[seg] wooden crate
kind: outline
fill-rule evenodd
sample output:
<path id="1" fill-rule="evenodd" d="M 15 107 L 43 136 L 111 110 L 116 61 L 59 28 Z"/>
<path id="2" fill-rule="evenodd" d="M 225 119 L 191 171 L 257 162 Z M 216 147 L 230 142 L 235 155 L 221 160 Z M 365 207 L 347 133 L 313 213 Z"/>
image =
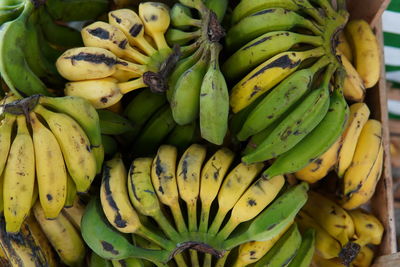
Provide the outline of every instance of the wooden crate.
<path id="1" fill-rule="evenodd" d="M 366 101 L 371 110 L 371 117 L 382 122 L 383 126 L 384 158 L 384 163 L 382 176 L 377 186 L 376 191 L 371 201 L 371 210 L 380 220 L 384 224 L 385 230 L 383 240 L 377 252 L 377 256 L 381 256 L 393 254 L 397 252 L 396 243 L 396 237 L 394 220 L 393 197 L 392 187 L 393 189 L 390 156 L 390 148 L 389 129 L 387 109 L 387 96 L 385 74 L 384 68 L 382 68 L 380 80 L 376 86 L 367 90 L 367 94 Z M 353 19 L 361 18 L 367 20 L 374 29 L 382 48 L 382 67 L 383 65 L 383 39 L 381 15 L 391 0 L 348 0 L 348 8 Z M 375 266 L 400 266 L 400 262 L 394 263 L 398 265 L 393 265 L 393 256 L 390 264 L 384 259 L 390 259 L 387 257 L 378 257 Z"/>

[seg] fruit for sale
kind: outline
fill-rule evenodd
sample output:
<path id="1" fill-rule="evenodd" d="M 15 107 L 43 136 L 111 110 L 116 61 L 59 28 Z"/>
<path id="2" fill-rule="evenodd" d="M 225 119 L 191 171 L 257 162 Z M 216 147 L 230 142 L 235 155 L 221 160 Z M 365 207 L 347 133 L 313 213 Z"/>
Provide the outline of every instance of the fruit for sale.
<path id="1" fill-rule="evenodd" d="M 303 267 L 310 266 L 314 253 L 315 247 L 314 249 L 315 243 L 315 231 L 311 229 L 310 229 L 306 231 L 302 237 L 302 242 L 294 258 L 293 258 L 288 266 L 290 267 L 299 266 Z"/>
<path id="2" fill-rule="evenodd" d="M 368 244 L 378 245 L 381 243 L 384 230 L 382 223 L 372 214 L 369 213 L 362 209 L 357 209 L 349 211 L 349 213 L 354 223 L 355 230 L 356 234 L 356 239 L 357 240 L 353 241 L 361 246 L 364 246 Z"/>
<path id="3" fill-rule="evenodd" d="M 98 112 L 100 123 L 101 133 L 103 134 L 114 135 L 119 135 L 132 131 L 134 129 L 131 123 L 128 119 L 123 116 L 111 111 L 107 110 L 100 110 L 96 111 Z"/>
<path id="4" fill-rule="evenodd" d="M 350 63 L 351 62 L 353 61 L 353 56 L 351 47 L 344 32 L 340 32 L 338 36 L 338 42 L 337 48 L 338 52 L 342 53 Z"/>
<path id="5" fill-rule="evenodd" d="M 367 246 L 363 246 L 358 254 L 356 258 L 353 262 L 353 265 L 357 267 L 368 267 L 372 265 L 372 263 L 374 256 L 374 251 L 370 248 Z"/>
<path id="6" fill-rule="evenodd" d="M 343 87 L 343 93 L 346 99 L 350 101 L 359 102 L 360 102 L 364 101 L 366 90 L 363 82 L 359 74 L 352 64 L 346 57 L 346 56 L 339 54 L 342 64 L 346 71 L 346 76 Z"/>

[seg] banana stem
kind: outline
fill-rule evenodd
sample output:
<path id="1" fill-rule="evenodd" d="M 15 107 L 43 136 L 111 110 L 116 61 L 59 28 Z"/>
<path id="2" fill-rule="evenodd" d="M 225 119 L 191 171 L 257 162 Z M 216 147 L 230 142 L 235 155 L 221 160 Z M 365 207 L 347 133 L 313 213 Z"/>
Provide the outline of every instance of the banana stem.
<path id="1" fill-rule="evenodd" d="M 329 61 L 328 57 L 324 56 L 322 57 L 315 63 L 309 68 L 314 74 L 321 69 L 326 66 L 329 62 Z"/>
<path id="2" fill-rule="evenodd" d="M 149 58 L 149 57 L 144 55 L 138 51 L 134 49 L 131 47 L 127 48 L 125 51 L 126 56 L 135 61 L 139 63 L 140 64 L 144 65 L 148 63 L 150 59 Z"/>
<path id="3" fill-rule="evenodd" d="M 208 231 L 209 234 L 211 235 L 215 235 L 218 231 L 225 217 L 227 212 L 223 211 L 220 209 L 218 209 L 216 216 L 215 216 L 212 224 Z"/>
<path id="4" fill-rule="evenodd" d="M 332 64 L 331 64 L 329 65 L 328 66 L 326 71 L 325 71 L 321 85 L 322 87 L 326 87 L 330 85 L 329 84 L 333 75 L 336 70 L 336 66 Z"/>
<path id="5" fill-rule="evenodd" d="M 187 265 L 184 259 L 182 254 L 177 254 L 174 258 L 175 261 L 178 267 L 187 267 Z"/>
<path id="6" fill-rule="evenodd" d="M 147 87 L 143 80 L 143 77 L 139 77 L 141 78 L 135 79 L 136 80 L 120 83 L 118 83 L 118 87 L 120 90 L 121 94 L 125 94 L 130 92 L 134 90 L 142 88 Z"/>
<path id="7" fill-rule="evenodd" d="M 240 221 L 236 221 L 231 218 L 230 219 L 228 222 L 221 231 L 219 231 L 216 237 L 217 239 L 224 240 L 228 238 L 229 236 L 234 230 L 237 226 L 237 225 L 241 223 Z"/>
<path id="8" fill-rule="evenodd" d="M 196 250 L 189 250 L 191 261 L 191 267 L 200 267 L 198 256 L 198 254 Z"/>
<path id="9" fill-rule="evenodd" d="M 142 226 L 134 233 L 143 237 L 144 238 L 153 242 L 162 248 L 163 248 L 169 251 L 173 251 L 175 248 L 175 244 L 172 242 L 166 239 L 161 237 L 154 233 L 150 230 L 144 226 Z"/>
<path id="10" fill-rule="evenodd" d="M 302 42 L 310 44 L 316 46 L 316 47 L 321 46 L 324 44 L 323 38 L 320 36 L 304 35 L 303 34 Z"/>
<path id="11" fill-rule="evenodd" d="M 218 259 L 215 265 L 215 267 L 224 267 L 225 265 L 225 263 L 230 253 L 230 251 L 226 251 L 226 252 L 222 258 Z"/>
<path id="12" fill-rule="evenodd" d="M 147 69 L 146 66 L 137 64 L 127 61 L 120 59 L 119 59 L 116 64 L 117 69 L 119 69 L 135 73 L 135 74 L 142 75 L 145 71 L 146 73 Z"/>
<path id="13" fill-rule="evenodd" d="M 313 18 L 313 19 L 317 21 L 317 23 L 321 25 L 325 25 L 325 20 L 309 2 L 307 0 L 302 3 L 297 3 L 297 5 L 301 6 L 303 11 Z"/>
<path id="14" fill-rule="evenodd" d="M 159 32 L 155 33 L 154 32 L 153 36 L 152 36 L 155 42 L 158 49 L 159 50 L 166 49 L 171 50 L 171 49 L 168 45 L 166 41 L 163 33 Z"/>
<path id="15" fill-rule="evenodd" d="M 142 36 L 139 40 L 136 40 L 135 45 L 145 52 L 148 56 L 151 56 L 157 52 L 149 42 Z"/>
<path id="16" fill-rule="evenodd" d="M 183 218 L 181 210 L 178 202 L 175 202 L 173 206 L 169 206 L 171 210 L 172 214 L 174 218 L 175 223 L 179 233 L 182 233 L 187 232 L 187 229 L 184 218 Z"/>
<path id="17" fill-rule="evenodd" d="M 206 254 L 204 258 L 204 260 L 203 267 L 211 267 L 212 261 L 212 255 L 210 254 Z"/>
<path id="18" fill-rule="evenodd" d="M 315 3 L 321 6 L 321 7 L 325 12 L 328 16 L 328 17 L 332 17 L 331 18 L 336 16 L 336 12 L 335 11 L 331 5 L 328 0 L 311 0 Z"/>
<path id="19" fill-rule="evenodd" d="M 202 205 L 200 221 L 199 230 L 199 232 L 206 233 L 207 233 L 208 229 L 209 216 L 210 210 L 210 205 Z"/>
<path id="20" fill-rule="evenodd" d="M 173 228 L 168 220 L 162 212 L 160 209 L 153 217 L 163 231 L 167 236 L 170 239 L 177 243 L 179 243 L 182 239 L 179 235 L 177 231 Z"/>
<path id="21" fill-rule="evenodd" d="M 188 216 L 189 232 L 196 232 L 197 230 L 197 201 L 195 200 L 187 203 L 188 212 Z"/>

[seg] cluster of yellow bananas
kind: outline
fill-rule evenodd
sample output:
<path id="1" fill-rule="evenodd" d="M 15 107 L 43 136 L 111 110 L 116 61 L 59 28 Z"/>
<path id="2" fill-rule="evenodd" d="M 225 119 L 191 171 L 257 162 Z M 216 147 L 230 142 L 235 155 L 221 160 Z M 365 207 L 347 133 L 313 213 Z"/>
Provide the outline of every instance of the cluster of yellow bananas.
<path id="1" fill-rule="evenodd" d="M 361 209 L 357 209 L 350 211 L 345 210 L 333 201 L 316 192 L 310 191 L 308 201 L 296 217 L 296 221 L 300 229 L 315 228 L 315 250 L 314 261 L 318 267 L 334 266 L 335 262 L 339 266 L 348 266 L 350 263 L 352 266 L 365 267 L 370 266 L 373 258 L 373 250 L 368 246 L 373 245 L 380 245 L 384 230 L 383 226 L 379 220 L 374 216 Z"/>
<path id="2" fill-rule="evenodd" d="M 47 219 L 43 209 L 38 201 L 33 206 L 33 215 L 29 215 L 23 223 L 20 232 L 12 235 L 6 232 L 3 226 L 0 230 L 0 256 L 5 260 L 7 264 L 1 266 L 47 266 L 51 267 L 59 266 L 60 261 L 68 266 L 81 266 L 86 255 L 86 248 L 83 240 L 80 234 L 80 223 L 85 208 L 77 198 L 71 207 L 63 209 L 59 215 L 51 220 Z M 0 223 L 4 225 L 4 217 L 0 216 Z"/>
<path id="3" fill-rule="evenodd" d="M 166 90 L 166 79 L 170 70 L 174 65 L 173 52 L 166 42 L 164 35 L 168 28 L 170 23 L 169 8 L 165 4 L 153 2 L 146 2 L 139 5 L 139 14 L 129 9 L 121 9 L 108 12 L 109 23 L 99 21 L 91 24 L 82 29 L 81 33 L 83 41 L 86 47 L 75 48 L 65 51 L 58 59 L 56 63 L 57 68 L 61 75 L 71 82 L 67 83 L 65 89 L 65 94 L 83 97 L 90 101 L 95 108 L 100 109 L 109 107 L 120 101 L 123 95 L 138 88 L 149 87 L 152 91 L 161 92 Z"/>
<path id="4" fill-rule="evenodd" d="M 0 208 L 4 213 L 6 225 L 6 231 L 10 233 L 17 233 L 38 196 L 46 218 L 52 219 L 56 218 L 64 206 L 70 206 L 73 202 L 77 192 L 87 192 L 96 174 L 100 172 L 104 156 L 101 140 L 99 121 L 96 111 L 86 100 L 74 97 L 53 98 L 35 95 L 18 101 L 14 96 L 6 97 L 3 101 L 3 110 L 0 131 L 0 172 L 1 176 L 0 185 Z"/>

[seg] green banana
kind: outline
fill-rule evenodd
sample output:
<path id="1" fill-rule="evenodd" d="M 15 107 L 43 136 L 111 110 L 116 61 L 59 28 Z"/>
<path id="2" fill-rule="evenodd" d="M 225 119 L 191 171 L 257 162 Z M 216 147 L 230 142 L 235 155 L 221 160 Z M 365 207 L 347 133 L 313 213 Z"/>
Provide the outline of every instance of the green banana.
<path id="1" fill-rule="evenodd" d="M 114 260 L 112 261 L 113 267 L 143 267 L 144 265 L 142 260 L 141 259 L 133 258 L 127 258 L 129 259 L 118 260 Z"/>
<path id="2" fill-rule="evenodd" d="M 113 156 L 114 154 L 118 152 L 118 144 L 116 140 L 111 136 L 102 134 L 102 144 L 103 142 L 104 151 L 105 155 Z"/>
<path id="3" fill-rule="evenodd" d="M 101 167 L 103 163 L 104 155 L 104 149 L 102 145 L 101 131 L 99 118 L 98 114 L 92 105 L 86 99 L 78 97 L 73 96 L 55 97 L 46 97 L 42 96 L 39 100 L 39 103 L 46 107 L 50 107 L 52 109 L 66 114 L 74 119 L 82 128 L 85 132 L 90 141 L 91 147 L 96 159 L 97 173 L 101 173 Z"/>
<path id="4" fill-rule="evenodd" d="M 292 260 L 295 256 L 301 244 L 302 240 L 301 236 L 296 224 L 293 224 L 287 231 L 268 252 L 268 253 L 261 258 L 255 265 L 255 267 L 268 266 L 287 266 Z"/>
<path id="5" fill-rule="evenodd" d="M 301 208 L 307 201 L 307 197 L 308 184 L 303 182 L 301 184 L 294 186 L 281 195 L 250 223 L 245 224 L 246 227 L 239 228 L 232 233 L 228 239 L 223 242 L 223 247 L 228 250 L 229 250 L 243 243 L 251 241 L 261 241 L 268 240 L 281 231 L 286 226 L 292 223 L 296 215 Z"/>
<path id="6" fill-rule="evenodd" d="M 277 159 L 263 174 L 264 177 L 273 177 L 280 174 L 295 172 L 306 166 L 310 162 L 325 152 L 338 138 L 344 130 L 349 114 L 349 108 L 339 88 L 336 88 L 333 93 L 330 100 L 330 105 L 327 114 L 317 127 L 293 148 L 280 156 Z"/>
<path id="7" fill-rule="evenodd" d="M 315 248 L 315 230 L 313 229 L 308 229 L 304 234 L 302 237 L 302 241 L 300 246 L 295 257 L 293 259 L 288 266 L 289 267 L 306 267 L 310 266 L 314 252 Z"/>
<path id="8" fill-rule="evenodd" d="M 258 147 L 274 130 L 279 124 L 281 120 L 277 120 L 269 126 L 263 130 L 259 132 L 251 137 L 242 153 L 244 155 L 250 154 L 251 153 L 255 151 Z M 286 114 L 281 116 L 282 117 L 284 118 Z"/>
<path id="9" fill-rule="evenodd" d="M 239 140 L 243 141 L 249 137 L 260 132 L 264 129 L 268 127 L 276 121 L 296 103 L 309 89 L 315 74 L 328 63 L 328 58 L 324 57 L 312 66 L 312 67 L 295 72 L 283 81 L 266 96 L 262 100 L 246 118 L 240 131 L 237 136 Z"/>
<path id="10" fill-rule="evenodd" d="M 112 263 L 111 262 L 107 260 L 102 258 L 99 256 L 94 252 L 92 252 L 90 257 L 89 266 L 90 267 L 112 267 Z"/>
<path id="11" fill-rule="evenodd" d="M 44 57 L 46 57 L 54 66 L 56 61 L 61 55 L 62 55 L 63 51 L 62 49 L 58 49 L 50 44 L 46 39 L 44 35 L 43 31 L 40 26 L 41 25 L 36 25 L 37 35 L 38 33 L 39 43 L 41 44 L 40 47 Z"/>
<path id="12" fill-rule="evenodd" d="M 176 123 L 180 125 L 184 125 L 189 123 L 193 121 L 198 117 L 199 111 L 199 102 L 201 86 L 205 73 L 206 73 L 209 60 L 209 54 L 207 48 L 198 62 L 196 63 L 182 74 L 177 81 L 170 101 L 173 117 Z"/>
<path id="13" fill-rule="evenodd" d="M 321 30 L 310 20 L 306 19 L 295 12 L 282 8 L 273 8 L 260 11 L 245 18 L 235 25 L 227 32 L 226 39 L 226 43 L 228 50 L 233 51 L 237 49 L 252 40 L 267 32 L 289 30 L 295 27 L 299 27 L 307 29 L 316 35 L 321 35 Z"/>
<path id="14" fill-rule="evenodd" d="M 145 125 L 134 145 L 134 154 L 138 154 L 142 155 L 151 154 L 155 152 L 157 148 L 168 134 L 172 131 L 176 124 L 173 119 L 171 110 L 169 106 L 165 106 L 162 108 L 150 118 L 149 122 Z"/>
<path id="15" fill-rule="evenodd" d="M 331 77 L 336 68 L 330 66 L 324 75 L 323 81 L 319 88 L 314 90 L 285 118 L 278 125 L 271 133 L 253 152 L 242 157 L 242 161 L 246 163 L 251 163 L 263 161 L 279 156 L 292 148 L 311 132 L 322 120 L 325 116 L 329 107 L 329 86 Z"/>
<path id="16" fill-rule="evenodd" d="M 323 42 L 322 36 L 315 36 L 296 33 L 288 31 L 272 31 L 264 34 L 248 43 L 235 52 L 233 55 L 229 57 L 222 67 L 223 72 L 228 80 L 238 80 L 250 71 L 270 58 L 275 55 L 288 50 L 299 43 L 309 44 L 315 46 L 321 46 Z"/>
<path id="17" fill-rule="evenodd" d="M 218 20 L 221 22 L 223 19 L 227 9 L 228 5 L 228 0 L 204 0 L 206 7 L 213 11 L 217 16 Z"/>
<path id="18" fill-rule="evenodd" d="M 170 11 L 171 23 L 172 26 L 180 29 L 187 30 L 191 26 L 200 27 L 201 25 L 201 20 L 195 19 L 193 17 L 190 8 L 187 7 L 179 3 L 176 3 L 171 9 Z"/>
<path id="19" fill-rule="evenodd" d="M 124 117 L 120 115 L 109 110 L 97 110 L 99 116 L 101 132 L 103 134 L 114 135 L 118 135 L 134 130 L 134 129 L 130 121 Z"/>
<path id="20" fill-rule="evenodd" d="M 7 6 L 2 6 L 0 9 L 0 26 L 6 22 L 9 21 L 16 19 L 23 11 L 24 7 L 24 5 L 23 3 L 19 3 L 19 4 Z"/>
<path id="21" fill-rule="evenodd" d="M 167 31 L 166 35 L 166 39 L 169 45 L 171 45 L 171 46 L 175 44 L 181 45 L 185 45 L 189 43 L 189 42 L 198 38 L 201 36 L 202 32 L 200 29 L 192 32 L 188 32 L 178 29 L 171 28 Z"/>
<path id="22" fill-rule="evenodd" d="M 195 143 L 197 138 L 197 124 L 194 122 L 191 123 L 183 126 L 177 125 L 168 136 L 164 144 L 168 144 L 174 146 L 178 148 L 178 150 L 182 151 L 187 148 L 190 144 Z"/>
<path id="23" fill-rule="evenodd" d="M 154 262 L 167 262 L 170 257 L 168 251 L 163 250 L 153 251 L 145 249 L 132 245 L 128 240 L 128 236 L 121 233 L 114 229 L 108 222 L 103 213 L 99 198 L 97 197 L 93 197 L 87 206 L 81 222 L 81 230 L 82 236 L 86 243 L 96 254 L 105 259 L 116 260 L 125 259 L 131 257 L 135 257 L 148 260 Z"/>
<path id="24" fill-rule="evenodd" d="M 91 20 L 95 19 L 108 11 L 109 3 L 107 0 L 46 0 L 46 8 L 50 15 L 56 20 L 67 21 L 65 22 L 74 21 L 78 21 Z"/>
<path id="25" fill-rule="evenodd" d="M 222 48 L 222 46 L 217 43 L 213 43 L 210 45 L 211 55 L 210 63 L 206 73 L 204 76 L 200 92 L 200 129 L 202 138 L 214 144 L 219 145 L 223 143 L 228 127 L 229 103 L 229 97 L 228 88 L 224 77 L 219 68 L 219 54 Z"/>
<path id="26" fill-rule="evenodd" d="M 45 85 L 33 72 L 29 67 L 26 60 L 24 52 L 24 48 L 26 44 L 25 38 L 22 37 L 26 35 L 27 30 L 26 27 L 26 23 L 34 8 L 32 1 L 26 1 L 25 3 L 24 10 L 20 16 L 15 20 L 4 23 L 0 29 L 0 39 L 2 40 L 0 43 L 0 72 L 3 79 L 11 91 L 18 96 L 25 95 L 32 95 L 37 94 L 50 95 L 50 94 Z"/>

